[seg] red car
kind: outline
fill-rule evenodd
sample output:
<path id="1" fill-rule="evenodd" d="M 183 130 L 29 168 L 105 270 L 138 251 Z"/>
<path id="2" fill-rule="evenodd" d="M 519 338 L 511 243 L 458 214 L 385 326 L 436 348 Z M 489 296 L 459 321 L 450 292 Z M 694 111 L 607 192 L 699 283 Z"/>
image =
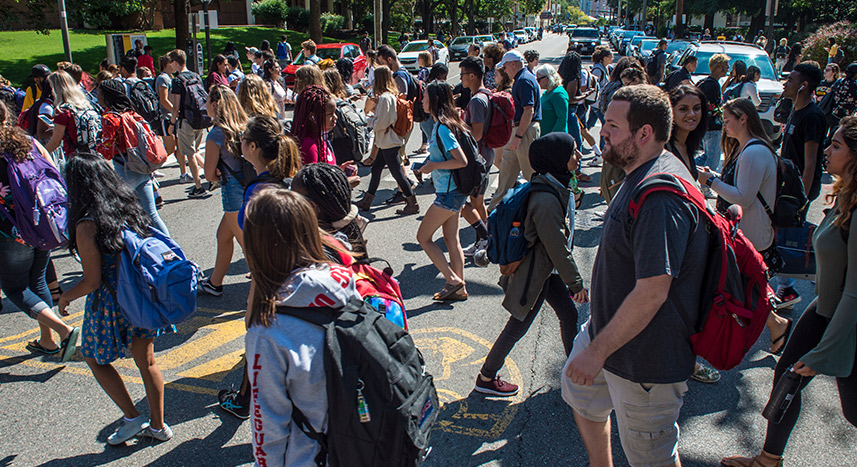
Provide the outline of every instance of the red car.
<path id="1" fill-rule="evenodd" d="M 350 58 L 353 62 L 353 73 L 351 82 L 346 84 L 354 84 L 364 77 L 368 63 L 366 58 L 357 44 L 349 43 L 328 43 L 317 45 L 316 55 L 323 59 L 331 59 L 335 62 L 341 58 Z M 303 50 L 297 54 L 292 63 L 285 67 L 283 71 L 283 77 L 287 86 L 292 87 L 295 82 L 295 73 L 298 68 L 304 64 Z"/>

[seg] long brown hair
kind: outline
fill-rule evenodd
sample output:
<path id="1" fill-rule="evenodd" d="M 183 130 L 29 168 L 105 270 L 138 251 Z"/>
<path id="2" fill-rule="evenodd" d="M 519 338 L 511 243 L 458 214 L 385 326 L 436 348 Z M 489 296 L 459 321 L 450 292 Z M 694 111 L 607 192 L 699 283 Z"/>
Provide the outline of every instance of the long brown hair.
<path id="1" fill-rule="evenodd" d="M 723 112 L 728 112 L 733 116 L 737 118 L 747 115 L 747 128 L 751 137 L 762 141 L 774 154 L 773 144 L 763 127 L 757 109 L 750 99 L 742 98 L 727 101 L 723 106 Z M 738 140 L 727 135 L 726 131 L 724 130 L 721 137 L 721 144 L 725 158 L 724 164 L 731 162 L 734 158 L 738 156 L 739 144 Z"/>
<path id="2" fill-rule="evenodd" d="M 314 207 L 301 194 L 280 188 L 266 187 L 259 191 L 247 205 L 244 226 L 244 252 L 253 280 L 254 288 L 248 321 L 250 326 L 257 325 L 270 326 L 276 311 L 279 290 L 291 275 L 294 270 L 329 261 L 326 257 Z"/>
<path id="3" fill-rule="evenodd" d="M 373 92 L 375 96 L 379 96 L 385 92 L 389 92 L 396 96 L 399 94 L 398 88 L 393 78 L 393 75 L 391 69 L 385 65 L 377 67 L 374 71 L 374 77 Z"/>
<path id="4" fill-rule="evenodd" d="M 6 123 L 8 108 L 0 101 L 0 117 L 4 118 L 0 122 L 0 152 L 10 155 L 16 162 L 20 162 L 31 159 L 30 152 L 33 146 L 33 138 L 22 129 L 20 127 L 8 125 Z"/>
<path id="5" fill-rule="evenodd" d="M 302 159 L 299 147 L 291 137 L 284 134 L 283 128 L 278 119 L 270 116 L 257 116 L 248 120 L 244 134 L 244 138 L 256 144 L 261 150 L 261 157 L 265 161 L 267 169 L 273 177 L 280 179 L 294 177 L 300 168 Z"/>
<path id="6" fill-rule="evenodd" d="M 295 71 L 295 82 L 293 91 L 295 95 L 300 95 L 301 91 L 307 86 L 316 85 L 326 88 L 326 83 L 321 70 L 317 66 L 311 65 L 303 65 Z"/>
<path id="7" fill-rule="evenodd" d="M 826 201 L 831 204 L 835 202 L 839 204 L 839 215 L 833 224 L 847 231 L 850 224 L 852 213 L 857 207 L 857 117 L 853 116 L 841 118 L 839 130 L 845 143 L 848 147 L 852 157 L 845 166 L 845 175 L 837 176 L 831 193 L 826 196 Z"/>
<path id="8" fill-rule="evenodd" d="M 240 135 L 246 126 L 247 116 L 240 104 L 237 97 L 229 87 L 224 85 L 216 85 L 211 87 L 209 94 L 209 101 L 215 105 L 215 115 L 213 119 L 216 126 L 220 128 L 224 135 L 226 148 L 231 153 L 237 155 L 241 155 L 241 148 Z"/>

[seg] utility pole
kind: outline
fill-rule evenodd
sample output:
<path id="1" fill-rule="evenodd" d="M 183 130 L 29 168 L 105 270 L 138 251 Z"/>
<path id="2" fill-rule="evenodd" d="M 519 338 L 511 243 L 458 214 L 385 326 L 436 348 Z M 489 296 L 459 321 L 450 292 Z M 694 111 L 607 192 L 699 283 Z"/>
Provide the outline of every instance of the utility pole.
<path id="1" fill-rule="evenodd" d="M 675 34 L 675 38 L 684 38 L 684 29 L 683 16 L 684 0 L 676 0 L 676 17 Z"/>
<path id="2" fill-rule="evenodd" d="M 212 0 L 202 0 L 203 9 L 205 34 L 206 46 L 206 53 L 208 60 L 208 64 L 207 68 L 210 69 L 212 57 L 210 39 L 210 30 L 209 11 L 209 7 Z"/>
<path id="3" fill-rule="evenodd" d="M 379 42 L 383 36 L 382 25 L 382 14 L 383 16 L 382 0 L 374 0 L 373 5 L 374 3 L 374 44 L 377 49 Z M 425 24 L 424 27 L 428 27 Z"/>
<path id="4" fill-rule="evenodd" d="M 67 19 L 67 15 L 65 3 L 65 0 L 58 0 L 58 7 L 59 11 L 62 34 L 63 45 L 65 54 L 66 61 L 73 62 L 70 47 Z"/>

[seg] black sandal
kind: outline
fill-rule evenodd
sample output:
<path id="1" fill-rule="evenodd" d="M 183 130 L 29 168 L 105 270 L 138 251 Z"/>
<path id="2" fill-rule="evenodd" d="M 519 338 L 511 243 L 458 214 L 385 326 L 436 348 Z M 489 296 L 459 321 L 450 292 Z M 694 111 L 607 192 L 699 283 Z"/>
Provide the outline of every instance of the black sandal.
<path id="1" fill-rule="evenodd" d="M 37 338 L 36 340 L 30 341 L 26 344 L 26 349 L 32 352 L 38 352 L 43 353 L 49 355 L 54 355 L 60 352 L 61 348 L 62 347 L 58 347 L 54 349 L 50 349 L 44 348 L 39 342 Z"/>
<path id="2" fill-rule="evenodd" d="M 779 356 L 781 355 L 787 343 L 789 337 L 792 330 L 793 324 L 793 320 L 787 317 L 787 326 L 784 332 L 780 336 L 775 339 L 772 339 L 771 344 L 772 347 L 779 342 L 783 341 L 781 346 L 775 351 L 769 349 L 769 351 L 772 355 Z"/>
<path id="3" fill-rule="evenodd" d="M 462 281 L 461 283 L 455 285 L 451 284 L 445 284 L 443 288 L 438 292 L 433 295 L 433 300 L 438 301 L 461 300 L 466 300 L 467 297 L 466 294 L 457 294 L 464 287 L 465 283 Z"/>
<path id="4" fill-rule="evenodd" d="M 55 305 L 59 300 L 63 292 L 62 288 L 58 285 L 57 287 L 49 289 L 51 295 L 52 301 L 53 301 Z"/>

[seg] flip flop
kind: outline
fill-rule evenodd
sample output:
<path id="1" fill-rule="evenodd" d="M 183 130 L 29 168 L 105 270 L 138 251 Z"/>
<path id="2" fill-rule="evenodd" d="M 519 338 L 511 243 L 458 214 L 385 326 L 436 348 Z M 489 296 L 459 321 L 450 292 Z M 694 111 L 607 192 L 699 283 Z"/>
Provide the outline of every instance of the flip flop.
<path id="1" fill-rule="evenodd" d="M 62 347 L 58 347 L 55 349 L 48 349 L 43 347 L 38 341 L 38 339 L 35 340 L 31 341 L 26 344 L 26 349 L 32 352 L 40 352 L 49 355 L 53 355 L 59 353 Z"/>
<path id="2" fill-rule="evenodd" d="M 75 327 L 67 337 L 62 341 L 61 346 L 62 351 L 61 362 L 64 363 L 71 359 L 75 352 L 80 332 L 81 331 L 79 327 Z"/>
<path id="3" fill-rule="evenodd" d="M 783 341 L 782 345 L 775 351 L 771 351 L 769 348 L 769 351 L 772 355 L 779 356 L 781 355 L 786 345 L 792 329 L 793 325 L 793 320 L 787 317 L 787 322 L 788 322 L 786 330 L 780 336 L 775 339 L 772 339 L 771 344 L 772 347 L 779 342 Z"/>
<path id="4" fill-rule="evenodd" d="M 445 284 L 442 290 L 438 292 L 433 295 L 433 300 L 437 301 L 441 301 L 456 300 L 455 295 L 456 297 L 457 292 L 463 288 L 466 283 L 462 282 L 456 285 L 449 284 Z M 466 300 L 466 294 L 464 294 L 465 298 Z M 457 300 L 461 300 L 459 297 Z"/>

